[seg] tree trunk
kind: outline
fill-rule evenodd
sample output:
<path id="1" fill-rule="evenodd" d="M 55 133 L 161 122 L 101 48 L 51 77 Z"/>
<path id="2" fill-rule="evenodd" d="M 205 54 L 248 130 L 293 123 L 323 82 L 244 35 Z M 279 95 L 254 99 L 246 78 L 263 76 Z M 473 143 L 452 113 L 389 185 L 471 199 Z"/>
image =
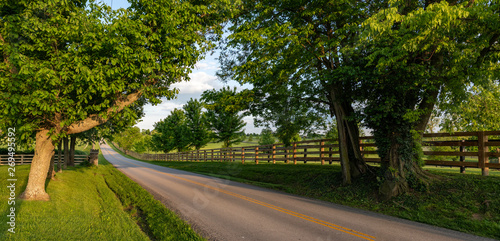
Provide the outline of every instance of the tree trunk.
<path id="1" fill-rule="evenodd" d="M 62 160 L 62 141 L 61 139 L 58 143 L 58 172 L 62 172 L 62 162 L 61 164 Z"/>
<path id="2" fill-rule="evenodd" d="M 361 154 L 359 143 L 359 128 L 355 120 L 351 118 L 354 114 L 354 110 L 351 105 L 335 98 L 336 94 L 334 90 L 332 90 L 330 99 L 330 113 L 335 116 L 336 120 L 339 137 L 339 142 L 340 160 L 343 176 L 343 184 L 351 184 L 353 178 L 359 177 L 361 175 L 366 173 L 369 169 Z"/>
<path id="3" fill-rule="evenodd" d="M 49 130 L 43 129 L 36 132 L 35 154 L 30 169 L 28 183 L 24 192 L 20 195 L 19 199 L 30 200 L 42 200 L 47 201 L 50 199 L 48 194 L 45 191 L 45 185 L 46 179 L 50 164 L 50 160 L 54 154 L 54 145 L 49 135 Z"/>
<path id="4" fill-rule="evenodd" d="M 419 162 L 419 150 L 416 149 L 421 147 L 417 142 L 421 142 L 421 137 L 417 138 L 410 133 L 398 133 L 392 132 L 388 138 L 390 141 L 386 153 L 381 155 L 382 161 L 381 166 L 384 171 L 383 175 L 384 181 L 379 188 L 382 199 L 387 200 L 395 196 L 408 192 L 411 188 L 423 191 L 427 189 L 429 182 L 434 176 L 423 170 Z M 380 146 L 379 148 L 383 148 L 387 147 Z"/>
<path id="5" fill-rule="evenodd" d="M 76 140 L 76 136 L 72 135 L 70 138 L 70 147 L 69 160 L 68 165 L 71 166 L 75 166 L 75 150 Z"/>
<path id="6" fill-rule="evenodd" d="M 63 139 L 64 151 L 64 169 L 66 169 L 68 165 L 69 161 L 69 141 L 68 137 L 64 137 Z"/>

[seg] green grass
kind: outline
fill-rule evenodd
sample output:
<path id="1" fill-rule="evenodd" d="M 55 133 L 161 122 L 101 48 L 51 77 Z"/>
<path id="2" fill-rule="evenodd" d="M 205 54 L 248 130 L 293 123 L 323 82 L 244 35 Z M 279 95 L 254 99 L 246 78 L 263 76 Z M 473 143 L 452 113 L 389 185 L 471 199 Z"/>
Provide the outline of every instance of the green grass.
<path id="1" fill-rule="evenodd" d="M 46 190 L 51 198 L 49 202 L 16 200 L 16 234 L 8 233 L 7 216 L 10 207 L 7 202 L 9 194 L 7 177 L 0 179 L 0 185 L 4 187 L 0 193 L 0 210 L 2 214 L 0 218 L 0 240 L 135 240 L 204 240 L 183 221 L 157 201 L 144 189 L 117 170 L 100 155 L 99 159 L 100 167 L 71 167 L 56 175 L 56 180 L 47 181 Z M 29 165 L 16 166 L 16 173 L 18 180 L 16 184 L 16 197 L 25 188 L 29 171 Z M 8 173 L 7 166 L 0 166 L 0 173 Z"/>
<path id="2" fill-rule="evenodd" d="M 496 176 L 485 177 L 473 174 L 450 173 L 438 170 L 430 170 L 435 174 L 442 176 L 444 180 L 438 180 L 432 183 L 428 192 L 413 191 L 408 194 L 400 196 L 388 201 L 380 201 L 377 192 L 377 183 L 372 179 L 364 179 L 356 180 L 351 186 L 342 186 L 340 165 L 311 165 L 261 164 L 257 165 L 253 164 L 210 162 L 171 162 L 153 161 L 149 163 L 233 180 L 283 191 L 290 193 L 377 212 L 437 226 L 497 239 L 500 239 L 500 177 Z"/>

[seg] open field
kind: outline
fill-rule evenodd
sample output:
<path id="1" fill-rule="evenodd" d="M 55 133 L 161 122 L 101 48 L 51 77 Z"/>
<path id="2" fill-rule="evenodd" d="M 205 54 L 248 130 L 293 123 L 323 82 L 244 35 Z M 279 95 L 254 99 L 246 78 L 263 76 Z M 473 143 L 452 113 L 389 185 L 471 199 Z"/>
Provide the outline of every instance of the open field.
<path id="1" fill-rule="evenodd" d="M 4 187 L 0 193 L 0 209 L 2 213 L 0 220 L 0 240 L 135 240 L 170 240 L 179 238 L 183 240 L 203 240 L 183 221 L 157 201 L 145 190 L 118 171 L 100 155 L 99 160 L 99 167 L 71 167 L 56 175 L 56 180 L 47 181 L 46 190 L 51 197 L 51 201 L 45 202 L 16 200 L 15 210 L 15 233 L 9 233 L 7 222 L 10 206 L 7 201 L 9 195 L 7 187 L 9 183 L 6 178 L 0 179 L 0 185 Z M 16 166 L 17 183 L 15 192 L 17 197 L 26 186 L 30 165 Z M 0 173 L 7 173 L 7 166 L 0 166 Z"/>
<path id="2" fill-rule="evenodd" d="M 441 180 L 435 180 L 430 186 L 428 191 L 413 190 L 411 193 L 394 198 L 388 201 L 380 201 L 377 194 L 377 181 L 373 178 L 367 178 L 356 180 L 351 186 L 342 186 L 341 171 L 339 164 L 326 165 L 312 164 L 269 164 L 262 162 L 258 165 L 250 163 L 242 164 L 238 162 L 182 162 L 148 161 L 149 163 L 237 181 L 313 198 L 386 214 L 433 225 L 492 238 L 500 239 L 500 175 L 500 171 L 490 170 L 490 176 L 481 176 L 481 170 L 471 168 L 466 170 L 467 174 L 460 174 L 457 168 L 447 168 L 425 167 L 431 172 L 440 176 Z"/>

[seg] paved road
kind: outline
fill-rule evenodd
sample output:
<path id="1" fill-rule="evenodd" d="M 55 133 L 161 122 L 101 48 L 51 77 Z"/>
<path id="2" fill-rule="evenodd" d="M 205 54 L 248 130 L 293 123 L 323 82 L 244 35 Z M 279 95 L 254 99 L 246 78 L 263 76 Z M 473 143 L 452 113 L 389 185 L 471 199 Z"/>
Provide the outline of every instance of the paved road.
<path id="1" fill-rule="evenodd" d="M 121 171 L 152 193 L 169 208 L 174 210 L 198 232 L 209 240 L 261 240 L 265 241 L 294 240 L 321 241 L 332 240 L 418 240 L 427 241 L 434 240 L 438 241 L 453 240 L 490 240 L 484 238 L 413 222 L 321 201 L 300 197 L 253 186 L 150 164 L 129 159 L 118 154 L 107 145 L 100 145 L 105 158 Z M 227 172 L 239 172 L 236 164 L 233 168 L 229 167 Z"/>

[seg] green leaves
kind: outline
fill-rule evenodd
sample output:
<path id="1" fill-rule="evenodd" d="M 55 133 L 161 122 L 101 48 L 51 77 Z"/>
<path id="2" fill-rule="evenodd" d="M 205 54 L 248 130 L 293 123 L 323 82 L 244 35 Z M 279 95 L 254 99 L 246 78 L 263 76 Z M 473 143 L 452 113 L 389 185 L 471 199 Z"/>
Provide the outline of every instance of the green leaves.
<path id="1" fill-rule="evenodd" d="M 186 124 L 190 132 L 189 136 L 190 140 L 190 146 L 192 146 L 197 150 L 198 150 L 207 144 L 211 139 L 211 133 L 209 129 L 209 124 L 207 118 L 207 114 L 202 111 L 203 107 L 203 103 L 195 99 L 191 99 L 183 107 L 186 117 Z"/>
<path id="2" fill-rule="evenodd" d="M 245 110 L 252 93 L 248 91 L 244 91 L 237 93 L 235 88 L 231 90 L 228 86 L 219 90 L 211 90 L 205 91 L 202 95 L 202 100 L 206 103 L 205 107 L 207 108 L 206 117 L 216 140 L 223 142 L 223 147 L 230 147 L 234 144 L 242 141 L 243 133 L 243 128 L 246 124 L 243 120 L 244 115 L 239 113 L 244 110 Z"/>
<path id="3" fill-rule="evenodd" d="M 0 107 L 5 110 L 12 110 L 5 115 L 0 128 L 8 127 L 19 121 L 32 128 L 54 128 L 64 131 L 66 127 L 78 121 L 82 121 L 96 115 L 110 117 L 115 114 L 110 112 L 119 101 L 131 93 L 141 93 L 145 101 L 157 104 L 162 96 L 172 98 L 178 91 L 169 88 L 171 84 L 187 78 L 191 69 L 213 45 L 209 39 L 226 15 L 216 15 L 217 11 L 226 8 L 221 3 L 201 3 L 197 1 L 133 1 L 131 8 L 113 11 L 110 7 L 91 1 L 78 2 L 62 0 L 44 1 L 30 1 L 20 0 L 0 4 L 0 52 L 7 61 L 0 64 L 0 93 L 12 93 L 17 98 L 11 99 L 0 97 Z"/>
<path id="4" fill-rule="evenodd" d="M 179 152 L 186 151 L 190 145 L 192 136 L 186 122 L 186 117 L 183 111 L 179 109 L 174 109 L 169 116 L 164 119 L 160 121 L 155 123 L 155 132 L 152 137 L 152 142 L 154 146 L 154 149 L 165 152 L 166 153 L 176 149 Z"/>

